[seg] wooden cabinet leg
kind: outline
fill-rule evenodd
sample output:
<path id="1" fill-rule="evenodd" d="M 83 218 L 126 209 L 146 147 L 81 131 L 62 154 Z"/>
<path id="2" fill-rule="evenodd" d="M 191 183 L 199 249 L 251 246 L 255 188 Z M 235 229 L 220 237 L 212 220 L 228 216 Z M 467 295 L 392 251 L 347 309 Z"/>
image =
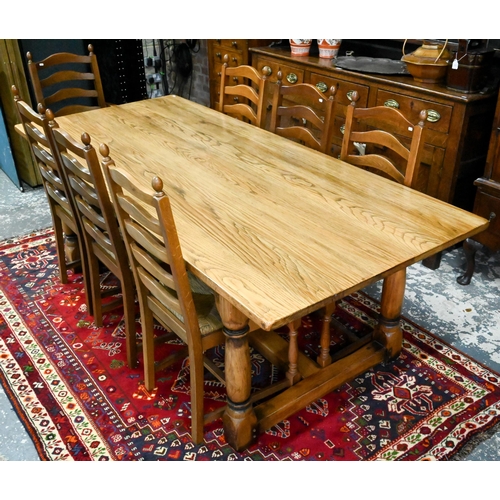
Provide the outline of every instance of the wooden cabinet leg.
<path id="1" fill-rule="evenodd" d="M 480 243 L 470 238 L 469 238 L 464 241 L 463 246 L 464 253 L 466 258 L 466 268 L 463 274 L 457 277 L 457 282 L 461 285 L 467 285 L 470 283 L 475 267 L 475 258 L 476 252 L 480 249 L 481 245 Z"/>
<path id="2" fill-rule="evenodd" d="M 223 416 L 223 423 L 225 439 L 235 450 L 240 451 L 246 448 L 256 439 L 257 427 L 257 419 L 250 400 L 251 386 L 251 370 L 250 353 L 248 340 L 249 320 L 231 304 L 221 297 L 217 296 L 217 307 L 223 323 L 226 340 L 225 345 L 225 377 L 227 396 L 227 406 Z"/>
<path id="3" fill-rule="evenodd" d="M 394 360 L 399 356 L 402 346 L 402 332 L 400 324 L 400 319 L 404 297 L 405 286 L 406 282 L 406 269 L 398 271 L 384 279 L 382 292 L 381 309 L 379 324 L 374 333 L 374 339 L 386 348 L 386 360 Z"/>

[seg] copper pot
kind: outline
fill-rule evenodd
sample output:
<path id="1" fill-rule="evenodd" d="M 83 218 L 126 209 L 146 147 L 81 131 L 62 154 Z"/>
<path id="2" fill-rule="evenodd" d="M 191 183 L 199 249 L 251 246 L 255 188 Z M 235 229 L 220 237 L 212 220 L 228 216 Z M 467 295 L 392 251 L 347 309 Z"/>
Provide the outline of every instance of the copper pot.
<path id="1" fill-rule="evenodd" d="M 424 44 L 412 53 L 407 55 L 406 54 L 400 59 L 407 64 L 407 69 L 416 81 L 426 83 L 437 83 L 444 80 L 451 55 L 450 51 L 447 48 L 447 43 L 443 44 L 428 42 L 424 42 Z"/>

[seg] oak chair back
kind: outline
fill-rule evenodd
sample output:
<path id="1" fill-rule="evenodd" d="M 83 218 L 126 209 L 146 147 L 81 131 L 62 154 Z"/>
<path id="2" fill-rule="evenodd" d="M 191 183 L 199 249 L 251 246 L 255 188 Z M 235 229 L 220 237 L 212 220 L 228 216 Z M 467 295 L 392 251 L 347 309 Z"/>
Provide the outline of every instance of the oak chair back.
<path id="1" fill-rule="evenodd" d="M 124 311 L 126 344 L 128 365 L 134 367 L 137 362 L 137 349 L 135 325 L 135 287 L 125 247 L 96 152 L 92 145 L 90 135 L 84 132 L 79 143 L 66 132 L 58 128 L 53 130 L 54 139 L 57 146 L 61 166 L 68 181 L 69 191 L 79 219 L 89 265 L 92 301 L 94 305 L 93 315 L 96 326 L 102 326 L 104 313 L 123 305 Z M 118 290 L 114 287 L 101 287 L 102 276 L 104 276 L 102 264 L 120 280 Z M 101 299 L 113 294 L 113 298 L 106 301 Z"/>
<path id="2" fill-rule="evenodd" d="M 69 185 L 55 153 L 56 149 L 52 130 L 57 127 L 57 123 L 48 117 L 50 111 L 46 111 L 42 105 L 38 104 L 38 114 L 25 102 L 21 99 L 17 88 L 13 85 L 12 90 L 18 115 L 41 175 L 43 188 L 46 194 L 53 223 L 56 248 L 58 258 L 60 282 L 64 284 L 68 282 L 68 270 L 83 271 L 84 284 L 87 285 L 89 277 L 87 261 L 81 236 L 81 229 L 73 201 L 69 194 Z M 67 260 L 65 246 L 66 242 L 65 237 L 72 239 L 73 246 L 77 247 L 77 256 L 72 260 Z M 89 313 L 93 307 L 89 291 L 91 287 L 85 286 L 86 296 Z"/>
<path id="3" fill-rule="evenodd" d="M 223 408 L 212 415 L 204 415 L 203 403 L 204 365 L 223 383 L 224 378 L 220 370 L 203 355 L 204 351 L 225 342 L 221 322 L 216 309 L 214 296 L 208 288 L 187 271 L 183 257 L 169 198 L 163 190 L 163 181 L 157 177 L 153 178 L 152 189 L 144 190 L 125 172 L 117 168 L 109 155 L 109 147 L 101 144 L 102 165 L 120 224 L 137 287 L 141 316 L 146 390 L 152 390 L 155 385 L 155 373 L 178 359 L 186 356 L 184 349 L 161 360 L 155 360 L 153 329 L 154 321 L 176 334 L 188 347 L 191 390 L 192 427 L 191 431 L 192 439 L 197 443 L 203 439 L 203 424 L 221 415 Z"/>
<path id="4" fill-rule="evenodd" d="M 331 86 L 329 98 L 312 84 L 302 83 L 287 86 L 282 84 L 282 74 L 279 70 L 274 90 L 271 117 L 270 131 L 287 138 L 306 145 L 320 152 L 328 153 L 331 146 L 333 112 L 336 87 Z"/>
<path id="5" fill-rule="evenodd" d="M 231 68 L 228 64 L 229 57 L 226 53 L 221 71 L 221 80 L 218 106 L 218 110 L 223 113 L 251 123 L 263 129 L 265 117 L 264 113 L 265 87 L 268 75 L 268 70 L 261 75 L 253 66 L 243 65 Z M 234 84 L 230 84 L 231 79 Z"/>
<path id="6" fill-rule="evenodd" d="M 41 61 L 35 62 L 31 53 L 27 51 L 28 68 L 32 83 L 36 102 L 41 104 L 46 108 L 52 109 L 56 117 L 100 107 L 106 107 L 105 99 L 96 55 L 94 54 L 92 45 L 88 45 L 89 55 L 81 55 L 64 52 L 53 54 Z"/>
<path id="7" fill-rule="evenodd" d="M 422 140 L 424 125 L 427 115 L 425 110 L 420 112 L 420 120 L 416 126 L 408 120 L 399 110 L 384 106 L 379 106 L 368 108 L 357 108 L 356 105 L 360 95 L 355 91 L 352 96 L 352 101 L 347 108 L 345 127 L 340 159 L 351 164 L 376 171 L 406 186 L 412 187 L 417 177 L 423 149 L 424 141 Z M 410 135 L 410 142 L 409 147 L 403 143 L 401 137 Z"/>

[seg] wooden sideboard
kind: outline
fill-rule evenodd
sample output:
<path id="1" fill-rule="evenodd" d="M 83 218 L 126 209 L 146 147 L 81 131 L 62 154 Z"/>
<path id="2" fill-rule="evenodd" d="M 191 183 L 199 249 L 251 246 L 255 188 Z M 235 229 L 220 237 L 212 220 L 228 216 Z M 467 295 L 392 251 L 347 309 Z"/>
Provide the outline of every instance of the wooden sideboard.
<path id="1" fill-rule="evenodd" d="M 444 84 L 427 84 L 415 82 L 410 75 L 386 75 L 368 74 L 335 68 L 331 60 L 312 56 L 292 57 L 288 48 L 278 47 L 257 47 L 248 49 L 252 55 L 252 65 L 260 71 L 266 66 L 271 69 L 270 82 L 276 82 L 278 70 L 282 72 L 286 84 L 305 82 L 314 84 L 325 93 L 333 85 L 337 86 L 335 128 L 331 154 L 337 156 L 340 150 L 346 108 L 349 104 L 351 92 L 357 91 L 360 96 L 360 106 L 386 105 L 397 107 L 416 124 L 421 109 L 428 110 L 428 121 L 426 125 L 424 155 L 416 188 L 434 197 L 472 211 L 475 193 L 474 181 L 483 174 L 494 112 L 497 90 L 486 93 L 466 94 L 446 88 Z M 267 88 L 267 110 L 271 105 L 271 98 L 274 86 L 270 84 Z"/>
<path id="2" fill-rule="evenodd" d="M 208 39 L 209 80 L 210 90 L 210 108 L 215 109 L 219 99 L 221 66 L 223 62 L 224 55 L 229 55 L 229 66 L 247 65 L 251 65 L 251 56 L 249 49 L 253 47 L 269 45 L 273 40 L 259 39 Z"/>
<path id="3" fill-rule="evenodd" d="M 475 259 L 475 254 L 482 244 L 492 251 L 496 251 L 500 250 L 500 96 L 499 94 L 491 135 L 486 164 L 483 176 L 474 181 L 477 188 L 473 212 L 490 220 L 490 224 L 487 230 L 464 242 L 464 249 L 467 261 L 465 273 L 457 278 L 458 283 L 465 285 L 470 283 L 474 271 Z"/>

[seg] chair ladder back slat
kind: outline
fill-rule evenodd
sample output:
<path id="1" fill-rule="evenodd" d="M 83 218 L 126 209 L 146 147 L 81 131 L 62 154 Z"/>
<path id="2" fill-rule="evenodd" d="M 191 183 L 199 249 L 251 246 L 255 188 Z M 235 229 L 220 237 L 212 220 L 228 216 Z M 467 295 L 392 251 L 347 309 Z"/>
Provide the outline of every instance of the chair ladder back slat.
<path id="1" fill-rule="evenodd" d="M 157 217 L 149 213 L 140 206 L 134 203 L 132 199 L 124 194 L 117 194 L 117 198 L 118 204 L 132 219 L 137 221 L 141 225 L 148 229 L 151 232 L 157 235 L 161 234 L 160 226 Z"/>
<path id="2" fill-rule="evenodd" d="M 275 133 L 285 138 L 298 140 L 304 143 L 308 146 L 318 151 L 321 151 L 321 144 L 315 137 L 310 130 L 303 127 L 296 126 L 298 127 L 285 127 L 287 128 L 277 127 Z"/>
<path id="3" fill-rule="evenodd" d="M 160 261 L 170 265 L 168 257 L 163 244 L 156 238 L 135 221 L 128 219 L 125 219 L 123 224 L 125 230 L 134 243 L 140 245 L 144 250 L 152 255 Z"/>
<path id="4" fill-rule="evenodd" d="M 259 100 L 259 95 L 255 89 L 246 85 L 239 84 L 232 86 L 226 86 L 225 91 L 226 95 L 235 95 L 243 97 L 249 100 L 255 104 L 258 104 Z"/>
<path id="5" fill-rule="evenodd" d="M 175 290 L 176 286 L 171 272 L 167 270 L 156 260 L 151 255 L 151 254 L 135 242 L 130 245 L 134 255 L 134 256 L 139 265 L 151 274 L 157 277 L 161 283 L 172 290 Z M 166 265 L 166 258 L 164 262 Z"/>
<path id="6" fill-rule="evenodd" d="M 138 267 L 138 273 L 143 284 L 155 299 L 165 307 L 168 309 L 168 313 L 176 315 L 180 322 L 184 322 L 182 311 L 179 300 L 174 292 L 165 288 L 156 277 L 148 272 L 142 267 Z"/>
<path id="7" fill-rule="evenodd" d="M 40 83 L 43 88 L 49 87 L 55 84 L 70 81 L 76 81 L 80 80 L 85 81 L 94 81 L 95 77 L 92 73 L 76 71 L 67 70 L 63 70 L 53 74 L 43 79 L 40 79 Z M 67 91 L 71 89 L 69 89 L 62 89 Z"/>

